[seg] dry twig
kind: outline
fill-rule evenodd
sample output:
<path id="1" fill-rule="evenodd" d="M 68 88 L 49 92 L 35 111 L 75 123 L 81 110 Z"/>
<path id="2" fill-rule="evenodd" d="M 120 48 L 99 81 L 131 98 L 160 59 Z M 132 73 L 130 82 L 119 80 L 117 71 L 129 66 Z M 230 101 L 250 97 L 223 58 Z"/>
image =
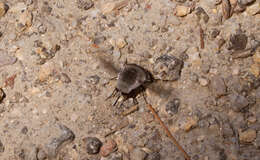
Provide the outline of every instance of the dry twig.
<path id="1" fill-rule="evenodd" d="M 204 32 L 202 28 L 200 26 L 200 41 L 201 49 L 204 49 Z"/>
<path id="2" fill-rule="evenodd" d="M 190 160 L 190 157 L 189 156 L 182 147 L 173 136 L 167 127 L 160 118 L 154 109 L 150 104 L 147 104 L 147 106 L 154 116 L 159 122 L 160 124 L 163 128 L 168 136 L 177 147 L 183 154 L 186 160 Z"/>

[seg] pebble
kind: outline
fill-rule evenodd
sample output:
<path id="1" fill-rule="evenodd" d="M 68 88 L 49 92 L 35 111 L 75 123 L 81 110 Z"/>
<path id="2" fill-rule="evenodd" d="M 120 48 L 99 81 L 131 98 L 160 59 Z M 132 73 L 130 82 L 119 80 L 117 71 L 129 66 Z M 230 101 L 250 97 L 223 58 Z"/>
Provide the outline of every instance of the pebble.
<path id="1" fill-rule="evenodd" d="M 116 46 L 120 49 L 124 47 L 125 47 L 125 46 L 127 43 L 124 38 L 118 38 L 116 41 Z"/>
<path id="2" fill-rule="evenodd" d="M 9 8 L 8 5 L 2 2 L 0 2 L 0 18 L 4 16 Z"/>
<path id="3" fill-rule="evenodd" d="M 197 67 L 195 66 L 200 66 L 201 64 L 201 60 L 199 51 L 197 47 L 191 47 L 187 49 L 186 54 L 188 55 L 189 59 L 188 59 L 191 64 L 192 62 L 192 66 Z"/>
<path id="4" fill-rule="evenodd" d="M 139 148 L 135 148 L 130 154 L 130 159 L 135 160 L 146 160 L 144 159 L 148 156 L 147 155 L 144 151 Z"/>
<path id="5" fill-rule="evenodd" d="M 257 120 L 258 119 L 254 116 L 249 116 L 251 117 L 247 117 L 249 118 L 247 119 L 250 124 L 251 122 L 251 124 L 256 122 Z"/>
<path id="6" fill-rule="evenodd" d="M 183 65 L 183 61 L 179 59 L 174 56 L 166 54 L 161 56 L 156 59 L 155 64 L 153 70 L 153 71 L 158 78 L 162 80 L 165 80 L 174 81 L 179 79 L 181 75 L 180 75 Z"/>
<path id="7" fill-rule="evenodd" d="M 22 135 L 23 133 L 24 135 L 28 133 L 28 128 L 25 126 L 24 126 L 21 131 Z"/>
<path id="8" fill-rule="evenodd" d="M 239 134 L 239 140 L 242 142 L 251 142 L 255 140 L 256 139 L 256 135 L 257 135 L 255 130 L 253 129 L 249 129 L 240 133 Z"/>
<path id="9" fill-rule="evenodd" d="M 250 68 L 250 72 L 256 77 L 258 77 L 260 74 L 260 64 L 254 63 L 256 64 L 252 64 Z"/>
<path id="10" fill-rule="evenodd" d="M 64 146 L 63 144 L 73 141 L 75 139 L 75 135 L 69 128 L 64 125 L 61 125 L 60 123 L 59 127 L 62 132 L 62 134 L 58 137 L 53 138 L 46 146 L 48 155 L 49 159 L 54 158 L 57 156 L 58 152 L 62 146 Z"/>
<path id="11" fill-rule="evenodd" d="M 43 149 L 39 149 L 38 153 L 37 154 L 37 160 L 46 160 L 47 159 L 47 155 L 45 151 Z"/>
<path id="12" fill-rule="evenodd" d="M 241 110 L 249 105 L 249 101 L 243 96 L 239 94 L 235 93 L 234 93 L 230 95 L 229 96 L 231 104 L 231 108 L 235 111 L 237 112 L 241 111 Z"/>
<path id="13" fill-rule="evenodd" d="M 260 2 L 259 1 L 247 7 L 246 11 L 249 15 L 253 16 L 260 13 Z"/>
<path id="14" fill-rule="evenodd" d="M 206 78 L 199 78 L 199 82 L 201 86 L 207 86 L 209 82 Z"/>
<path id="15" fill-rule="evenodd" d="M 3 153 L 5 149 L 5 148 L 1 140 L 0 141 L 0 153 Z"/>
<path id="16" fill-rule="evenodd" d="M 115 153 L 113 153 L 107 157 L 101 157 L 101 159 L 99 160 L 123 160 L 123 155 L 121 153 L 117 152 Z"/>
<path id="17" fill-rule="evenodd" d="M 94 6 L 94 2 L 91 0 L 77 0 L 77 7 L 80 9 L 87 10 L 93 7 Z"/>
<path id="18" fill-rule="evenodd" d="M 115 141 L 111 139 L 110 139 L 108 140 L 107 141 L 107 142 L 103 144 L 103 145 L 100 150 L 100 154 L 104 157 L 110 156 L 109 155 L 117 150 L 117 145 Z"/>
<path id="19" fill-rule="evenodd" d="M 184 131 L 188 132 L 189 131 L 193 128 L 197 126 L 198 122 L 198 120 L 199 120 L 197 116 L 194 116 L 190 117 L 186 117 L 186 119 L 182 122 L 181 127 Z"/>
<path id="20" fill-rule="evenodd" d="M 99 153 L 100 149 L 102 145 L 102 143 L 98 138 L 94 137 L 87 137 L 85 138 L 84 139 L 84 140 L 86 144 L 86 150 L 88 154 L 95 154 Z"/>
<path id="21" fill-rule="evenodd" d="M 3 90 L 2 89 L 1 87 L 0 89 L 0 103 L 1 103 L 5 96 L 5 94 Z"/>
<path id="22" fill-rule="evenodd" d="M 55 69 L 55 67 L 53 63 L 52 62 L 48 62 L 44 64 L 40 67 L 40 69 L 38 74 L 38 78 L 40 81 L 44 81 L 47 80 L 48 77 L 51 76 Z"/>
<path id="23" fill-rule="evenodd" d="M 87 78 L 86 82 L 89 83 L 90 83 L 94 85 L 98 84 L 100 80 L 100 77 L 97 75 L 93 75 L 88 77 Z"/>
<path id="24" fill-rule="evenodd" d="M 181 17 L 183 17 L 187 15 L 191 12 L 191 9 L 189 7 L 183 6 L 177 6 L 176 9 L 176 16 Z"/>
<path id="25" fill-rule="evenodd" d="M 222 77 L 215 75 L 217 76 L 212 77 L 210 83 L 210 88 L 213 93 L 217 98 L 222 96 L 226 94 L 227 90 L 227 88 Z"/>
<path id="26" fill-rule="evenodd" d="M 246 48 L 247 43 L 248 39 L 247 41 L 247 37 L 246 35 L 242 33 L 237 33 L 239 34 L 234 34 L 234 35 L 232 34 L 229 39 L 228 49 L 231 50 L 231 49 L 238 50 L 242 50 Z"/>
<path id="27" fill-rule="evenodd" d="M 166 105 L 165 109 L 166 111 L 169 115 L 173 115 L 178 113 L 178 111 L 180 104 L 180 100 L 177 98 L 173 98 L 175 99 L 170 100 Z"/>
<path id="28" fill-rule="evenodd" d="M 159 152 L 153 152 L 149 154 L 148 155 L 145 159 L 146 160 L 160 160 L 160 156 L 161 157 Z"/>
<path id="29" fill-rule="evenodd" d="M 219 30 L 215 28 L 213 28 L 210 33 L 210 37 L 211 39 L 215 39 L 220 33 L 220 30 Z"/>

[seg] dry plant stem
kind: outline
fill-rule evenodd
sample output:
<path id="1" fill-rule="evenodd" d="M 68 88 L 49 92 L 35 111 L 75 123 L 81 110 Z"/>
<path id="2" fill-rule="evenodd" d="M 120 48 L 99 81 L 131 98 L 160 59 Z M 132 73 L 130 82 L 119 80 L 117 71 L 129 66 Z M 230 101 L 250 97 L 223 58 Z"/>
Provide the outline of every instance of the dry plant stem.
<path id="1" fill-rule="evenodd" d="M 190 160 L 190 157 L 189 156 L 182 147 L 173 136 L 167 127 L 160 118 L 154 109 L 150 104 L 147 104 L 147 106 L 154 116 L 159 122 L 160 124 L 163 128 L 168 136 L 177 147 L 183 154 L 186 160 Z"/>
<path id="2" fill-rule="evenodd" d="M 202 28 L 200 26 L 200 41 L 201 49 L 204 49 L 204 32 Z"/>

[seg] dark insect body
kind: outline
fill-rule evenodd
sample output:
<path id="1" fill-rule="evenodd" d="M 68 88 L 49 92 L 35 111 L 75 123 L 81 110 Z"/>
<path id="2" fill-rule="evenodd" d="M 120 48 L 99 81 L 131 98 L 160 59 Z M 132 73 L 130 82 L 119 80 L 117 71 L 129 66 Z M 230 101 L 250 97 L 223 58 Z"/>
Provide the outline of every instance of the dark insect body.
<path id="1" fill-rule="evenodd" d="M 117 98 L 113 105 L 116 105 L 118 100 L 119 100 L 120 96 L 124 96 L 122 97 L 124 98 L 121 104 L 122 105 L 124 101 L 125 101 L 130 98 L 133 98 L 135 104 L 136 103 L 137 104 L 136 96 L 141 93 L 145 91 L 146 86 L 153 82 L 153 77 L 151 73 L 142 67 L 136 64 L 125 64 L 123 69 L 119 72 L 118 77 L 117 84 L 115 89 L 113 92 L 108 98 L 114 96 L 119 93 L 120 94 Z"/>

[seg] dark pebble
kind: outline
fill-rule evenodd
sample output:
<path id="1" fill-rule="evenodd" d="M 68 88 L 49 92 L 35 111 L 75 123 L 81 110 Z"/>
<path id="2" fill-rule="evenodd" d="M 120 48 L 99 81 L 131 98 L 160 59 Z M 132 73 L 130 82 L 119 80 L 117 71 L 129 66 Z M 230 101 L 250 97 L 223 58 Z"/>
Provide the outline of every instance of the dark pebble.
<path id="1" fill-rule="evenodd" d="M 55 158 L 57 155 L 60 148 L 64 143 L 73 141 L 75 139 L 75 135 L 70 129 L 63 125 L 59 125 L 60 130 L 61 128 L 62 133 L 59 137 L 55 138 L 52 139 L 46 146 L 48 153 L 48 157 L 53 158 Z"/>
<path id="2" fill-rule="evenodd" d="M 166 111 L 169 115 L 173 115 L 178 113 L 178 111 L 180 104 L 180 100 L 177 98 L 175 98 L 171 100 L 166 104 Z"/>
<path id="3" fill-rule="evenodd" d="M 210 38 L 213 39 L 214 39 L 219 35 L 220 31 L 218 29 L 214 28 L 214 30 L 213 28 L 210 34 Z"/>
<path id="4" fill-rule="evenodd" d="M 154 152 L 149 154 L 148 155 L 145 159 L 146 160 L 160 160 L 160 153 L 158 152 Z"/>
<path id="5" fill-rule="evenodd" d="M 166 54 L 161 56 L 156 59 L 154 69 L 155 75 L 158 76 L 159 79 L 173 81 L 177 80 L 180 78 L 181 70 L 183 66 L 183 61 L 175 57 L 176 56 L 168 55 Z"/>
<path id="6" fill-rule="evenodd" d="M 94 2 L 91 0 L 77 0 L 77 5 L 79 9 L 82 9 L 87 10 L 93 7 L 94 6 Z"/>
<path id="7" fill-rule="evenodd" d="M 4 152 L 5 148 L 2 142 L 1 141 L 0 139 L 0 153 Z"/>
<path id="8" fill-rule="evenodd" d="M 28 133 L 28 129 L 27 126 L 24 126 L 21 131 L 22 134 L 27 134 Z"/>
<path id="9" fill-rule="evenodd" d="M 236 93 L 232 93 L 234 94 L 229 95 L 229 98 L 231 103 L 231 107 L 234 111 L 238 112 L 240 111 L 249 105 L 249 101 L 243 96 Z"/>
<path id="10" fill-rule="evenodd" d="M 220 97 L 226 94 L 227 90 L 226 86 L 222 77 L 218 76 L 213 76 L 215 77 L 212 77 L 210 84 L 210 88 L 213 93 L 215 97 Z"/>
<path id="11" fill-rule="evenodd" d="M 95 154 L 99 153 L 99 151 L 102 145 L 102 143 L 98 138 L 94 137 L 86 137 L 84 140 L 86 144 L 86 149 L 87 153 L 91 154 Z"/>
<path id="12" fill-rule="evenodd" d="M 247 36 L 244 34 L 243 33 L 239 33 L 239 34 L 232 35 L 230 36 L 229 45 L 228 49 L 231 50 L 231 49 L 236 50 L 242 50 L 246 48 L 247 43 L 248 39 L 247 41 Z"/>

